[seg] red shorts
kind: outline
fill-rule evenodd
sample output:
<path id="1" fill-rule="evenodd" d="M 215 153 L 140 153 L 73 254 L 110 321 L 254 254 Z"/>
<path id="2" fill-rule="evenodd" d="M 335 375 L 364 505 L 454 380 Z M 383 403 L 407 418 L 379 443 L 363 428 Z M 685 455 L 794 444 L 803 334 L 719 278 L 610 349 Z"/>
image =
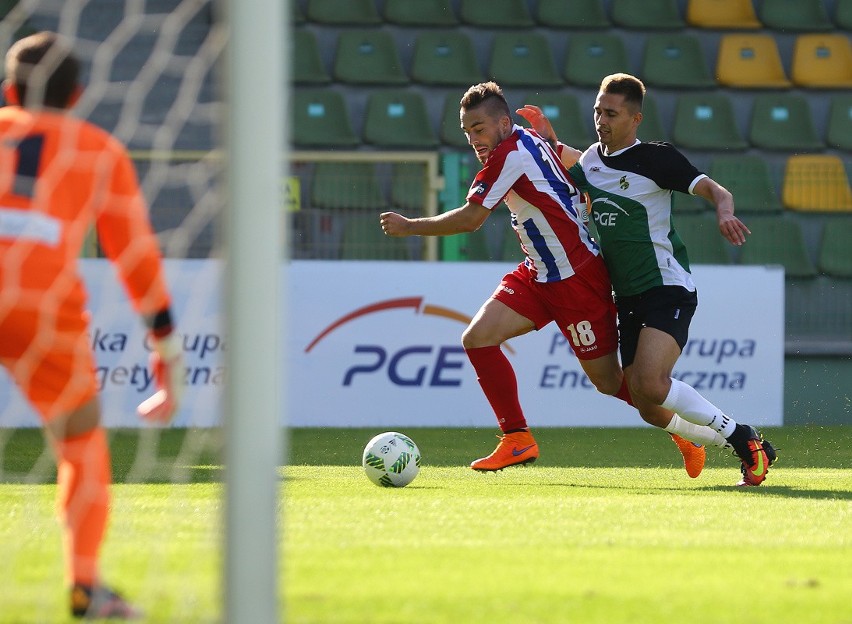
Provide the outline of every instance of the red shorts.
<path id="1" fill-rule="evenodd" d="M 537 330 L 554 320 L 571 345 L 578 359 L 591 360 L 615 352 L 618 347 L 617 315 L 608 274 L 602 258 L 598 256 L 587 262 L 572 276 L 561 281 L 544 283 L 535 281 L 527 267 L 523 263 L 511 273 L 506 275 L 492 297 L 533 322 Z"/>
<path id="2" fill-rule="evenodd" d="M 45 421 L 79 408 L 97 394 L 97 384 L 94 372 L 95 362 L 90 343 L 88 328 L 88 316 L 77 302 L 66 301 L 58 306 L 51 306 L 49 298 L 45 297 L 43 306 L 26 305 L 8 310 L 0 316 L 0 362 L 8 371 L 20 389 Z"/>

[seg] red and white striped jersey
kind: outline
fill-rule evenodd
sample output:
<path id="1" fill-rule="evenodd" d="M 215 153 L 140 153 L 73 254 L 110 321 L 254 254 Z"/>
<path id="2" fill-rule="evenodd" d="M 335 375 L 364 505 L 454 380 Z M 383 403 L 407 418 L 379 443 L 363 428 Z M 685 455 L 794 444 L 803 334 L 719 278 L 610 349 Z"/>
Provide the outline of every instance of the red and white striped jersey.
<path id="1" fill-rule="evenodd" d="M 579 192 L 556 153 L 535 131 L 515 125 L 512 134 L 495 148 L 473 182 L 466 200 L 492 210 L 504 199 L 512 214 L 512 224 L 526 257 L 525 262 L 538 282 L 549 282 L 563 280 L 569 277 L 592 256 L 598 256 L 600 251 L 585 225 L 579 203 Z"/>

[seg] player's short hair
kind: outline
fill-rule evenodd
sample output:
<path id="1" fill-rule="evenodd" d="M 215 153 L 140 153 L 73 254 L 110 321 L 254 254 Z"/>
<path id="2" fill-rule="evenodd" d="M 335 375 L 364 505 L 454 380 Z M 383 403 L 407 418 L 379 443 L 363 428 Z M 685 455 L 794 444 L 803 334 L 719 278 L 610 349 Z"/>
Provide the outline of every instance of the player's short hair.
<path id="1" fill-rule="evenodd" d="M 511 119 L 511 113 L 500 86 L 492 81 L 472 85 L 465 93 L 460 101 L 460 108 L 463 110 L 470 110 L 483 105 L 487 107 L 489 115 L 496 117 L 501 117 L 505 115 Z"/>
<path id="2" fill-rule="evenodd" d="M 609 94 L 622 95 L 626 103 L 634 105 L 637 110 L 641 110 L 646 90 L 645 86 L 640 79 L 632 75 L 624 73 L 616 73 L 604 77 L 600 86 L 600 92 Z"/>
<path id="3" fill-rule="evenodd" d="M 78 85 L 80 65 L 69 44 L 55 33 L 46 30 L 21 39 L 13 44 L 6 54 L 5 69 L 7 79 L 16 86 L 21 106 L 43 106 L 55 108 L 67 108 Z"/>

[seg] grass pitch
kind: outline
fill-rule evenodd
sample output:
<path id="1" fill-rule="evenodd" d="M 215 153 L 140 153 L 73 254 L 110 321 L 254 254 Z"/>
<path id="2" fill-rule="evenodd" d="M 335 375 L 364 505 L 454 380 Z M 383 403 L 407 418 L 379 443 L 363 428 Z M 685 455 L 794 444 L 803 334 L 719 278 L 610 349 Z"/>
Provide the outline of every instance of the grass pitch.
<path id="1" fill-rule="evenodd" d="M 470 460 L 491 451 L 496 440 L 489 431 L 417 429 L 404 430 L 419 444 L 425 461 L 419 477 L 406 489 L 380 489 L 368 481 L 359 467 L 361 450 L 376 430 L 295 430 L 290 437 L 290 466 L 282 470 L 282 621 L 301 623 L 635 623 L 852 624 L 852 465 L 852 429 L 845 427 L 767 429 L 781 457 L 764 487 L 744 489 L 732 488 L 739 475 L 734 458 L 711 448 L 705 473 L 693 481 L 683 473 L 676 447 L 662 433 L 649 429 L 552 429 L 535 431 L 543 456 L 535 466 L 479 475 L 466 467 Z M 104 554 L 104 574 L 144 608 L 149 622 L 219 622 L 221 543 L 216 435 L 166 431 L 154 439 L 131 432 L 114 433 L 114 515 Z M 0 622 L 66 622 L 59 534 L 52 512 L 55 489 L 38 432 L 24 431 L 0 440 L 4 481 L 0 488 L 0 573 L 4 594 Z M 34 467 L 40 482 L 25 482 Z"/>

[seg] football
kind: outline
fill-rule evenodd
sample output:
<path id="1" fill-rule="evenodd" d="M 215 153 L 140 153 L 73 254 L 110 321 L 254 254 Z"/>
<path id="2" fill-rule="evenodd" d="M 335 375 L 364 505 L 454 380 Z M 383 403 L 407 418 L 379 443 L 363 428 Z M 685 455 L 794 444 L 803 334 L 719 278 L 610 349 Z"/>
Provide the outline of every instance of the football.
<path id="1" fill-rule="evenodd" d="M 399 432 L 386 432 L 377 435 L 368 442 L 363 452 L 362 465 L 367 476 L 374 484 L 384 487 L 403 487 L 412 482 L 419 472 L 421 461 L 421 455 L 417 446 L 411 438 Z"/>

